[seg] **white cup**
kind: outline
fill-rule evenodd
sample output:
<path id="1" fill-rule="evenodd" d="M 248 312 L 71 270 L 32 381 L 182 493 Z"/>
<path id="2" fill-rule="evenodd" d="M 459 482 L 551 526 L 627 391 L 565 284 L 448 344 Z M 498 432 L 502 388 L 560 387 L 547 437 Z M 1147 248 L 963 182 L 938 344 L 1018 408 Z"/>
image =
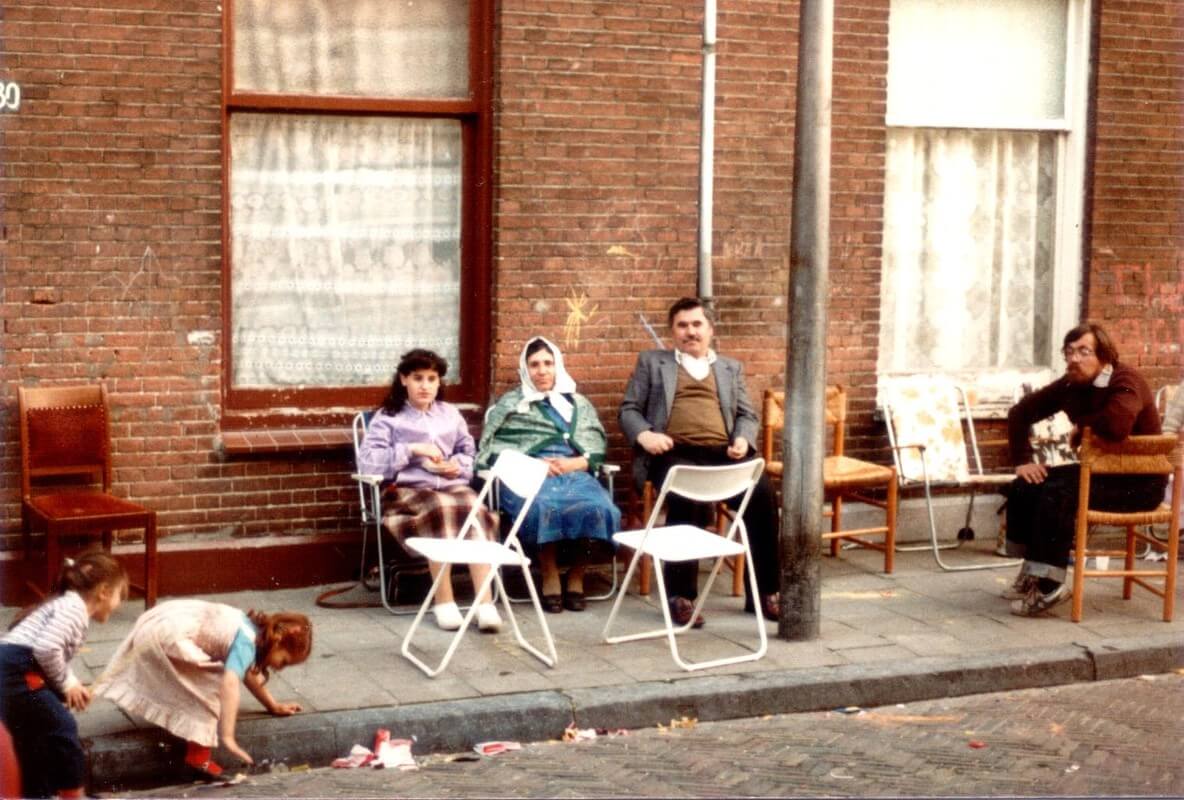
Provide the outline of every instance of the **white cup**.
<path id="1" fill-rule="evenodd" d="M 1110 558 L 1104 555 L 1102 556 L 1097 556 L 1095 559 L 1096 566 L 1098 570 L 1104 571 L 1108 570 Z"/>

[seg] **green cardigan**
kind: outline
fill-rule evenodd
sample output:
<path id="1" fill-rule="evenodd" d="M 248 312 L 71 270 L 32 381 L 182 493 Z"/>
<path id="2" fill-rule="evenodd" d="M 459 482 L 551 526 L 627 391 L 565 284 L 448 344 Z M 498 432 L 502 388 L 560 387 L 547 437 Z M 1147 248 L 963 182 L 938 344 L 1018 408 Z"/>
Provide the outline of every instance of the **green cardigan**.
<path id="1" fill-rule="evenodd" d="M 477 454 L 478 469 L 486 469 L 502 450 L 514 449 L 532 456 L 552 443 L 562 441 L 566 437 L 539 406 L 539 402 L 531 403 L 526 413 L 517 413 L 516 408 L 522 399 L 521 388 L 515 388 L 502 396 L 487 412 Z M 589 463 L 589 471 L 595 473 L 604 461 L 607 445 L 607 436 L 594 407 L 584 396 L 577 393 L 571 396 L 574 408 L 571 422 L 574 433 L 568 440 L 577 453 L 586 457 Z"/>

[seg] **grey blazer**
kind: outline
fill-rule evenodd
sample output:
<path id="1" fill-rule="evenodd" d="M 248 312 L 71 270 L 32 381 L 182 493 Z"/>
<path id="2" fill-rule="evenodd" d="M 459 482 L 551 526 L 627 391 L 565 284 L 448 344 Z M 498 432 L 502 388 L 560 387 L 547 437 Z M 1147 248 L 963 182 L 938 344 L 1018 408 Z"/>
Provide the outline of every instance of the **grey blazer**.
<path id="1" fill-rule="evenodd" d="M 678 366 L 673 350 L 648 350 L 640 354 L 620 405 L 618 417 L 621 429 L 634 449 L 633 476 L 638 490 L 644 485 L 649 465 L 649 455 L 637 445 L 638 434 L 650 430 L 664 432 L 671 412 L 677 381 Z M 724 424 L 730 441 L 742 436 L 755 448 L 759 430 L 759 418 L 749 399 L 745 384 L 742 365 L 737 360 L 718 355 L 712 367 L 716 383 Z"/>

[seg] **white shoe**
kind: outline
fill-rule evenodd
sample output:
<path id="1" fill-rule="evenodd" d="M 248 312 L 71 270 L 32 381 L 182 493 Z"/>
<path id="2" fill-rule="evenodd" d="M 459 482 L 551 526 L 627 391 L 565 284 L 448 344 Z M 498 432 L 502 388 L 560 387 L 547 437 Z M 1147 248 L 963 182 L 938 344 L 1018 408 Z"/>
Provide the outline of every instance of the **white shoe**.
<path id="1" fill-rule="evenodd" d="M 432 609 L 437 626 L 441 629 L 447 631 L 454 631 L 459 629 L 463 623 L 463 618 L 456 603 L 454 602 L 435 604 Z"/>
<path id="2" fill-rule="evenodd" d="M 480 631 L 495 633 L 499 631 L 502 625 L 502 620 L 496 607 L 493 603 L 483 603 L 478 606 L 477 615 L 478 627 Z"/>

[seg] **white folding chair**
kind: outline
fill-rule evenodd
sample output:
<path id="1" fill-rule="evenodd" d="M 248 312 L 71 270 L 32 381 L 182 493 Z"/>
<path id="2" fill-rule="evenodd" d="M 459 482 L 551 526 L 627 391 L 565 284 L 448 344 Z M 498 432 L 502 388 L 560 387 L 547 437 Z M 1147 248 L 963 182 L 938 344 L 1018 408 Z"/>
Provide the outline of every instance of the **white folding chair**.
<path id="1" fill-rule="evenodd" d="M 1014 481 L 1014 474 L 986 474 L 983 469 L 973 422 L 965 391 L 948 378 L 931 374 L 882 378 L 879 399 L 884 414 L 900 487 L 903 491 L 921 484 L 924 490 L 931 537 L 931 544 L 917 547 L 897 547 L 898 551 L 931 549 L 938 566 L 944 571 L 963 571 L 1000 568 L 1020 564 L 1019 560 L 999 560 L 991 562 L 957 565 L 946 564 L 939 551 L 960 547 L 961 543 L 974 537 L 970 527 L 976 492 L 981 489 L 997 489 Z M 956 543 L 939 545 L 931 492 L 932 486 L 952 486 L 969 489 L 970 494 L 964 527 L 959 531 Z M 972 468 L 968 448 L 974 463 Z"/>
<path id="2" fill-rule="evenodd" d="M 475 589 L 475 597 L 482 597 L 496 581 L 496 597 L 500 599 L 519 645 L 552 668 L 557 661 L 557 653 L 535 588 L 529 574 L 529 562 L 518 540 L 518 532 L 548 472 L 547 463 L 508 449 L 500 454 L 491 471 L 491 477 L 482 488 L 478 500 L 455 539 L 413 537 L 405 540 L 408 547 L 431 561 L 441 564 L 486 564 L 490 569 L 484 580 Z M 491 541 L 477 523 L 479 507 L 484 502 L 495 483 L 501 483 L 525 500 L 504 542 Z M 501 574 L 502 566 L 518 566 L 521 570 L 546 643 L 546 653 L 531 645 L 522 634 L 507 595 Z M 478 605 L 475 601 L 465 615 L 461 626 L 456 632 L 437 667 L 431 667 L 411 652 L 411 644 L 425 614 L 432 605 L 437 592 L 448 571 L 440 570 L 403 640 L 401 653 L 430 677 L 434 677 L 446 668 L 477 612 Z"/>
<path id="3" fill-rule="evenodd" d="M 701 662 L 687 661 L 680 653 L 676 636 L 691 629 L 725 560 L 742 553 L 750 566 L 753 562 L 743 515 L 764 468 L 764 459 L 758 459 L 720 466 L 676 465 L 670 468 L 644 529 L 617 533 L 614 540 L 632 550 L 633 554 L 603 632 L 604 641 L 610 644 L 666 636 L 675 662 L 684 669 L 690 671 L 760 659 L 767 652 L 767 635 L 762 615 L 758 611 L 754 616 L 760 644 L 753 652 Z M 664 627 L 638 633 L 614 636 L 610 633 L 632 577 L 644 555 L 652 558 L 659 591 L 659 601 L 664 621 Z M 676 629 L 671 618 L 662 567 L 664 561 L 696 561 L 705 558 L 714 558 L 715 562 L 687 623 Z M 667 497 L 671 493 L 695 502 L 716 503 L 742 494 L 743 496 L 724 535 L 687 524 L 655 526 Z M 760 598 L 753 568 L 747 570 L 752 597 Z"/>

